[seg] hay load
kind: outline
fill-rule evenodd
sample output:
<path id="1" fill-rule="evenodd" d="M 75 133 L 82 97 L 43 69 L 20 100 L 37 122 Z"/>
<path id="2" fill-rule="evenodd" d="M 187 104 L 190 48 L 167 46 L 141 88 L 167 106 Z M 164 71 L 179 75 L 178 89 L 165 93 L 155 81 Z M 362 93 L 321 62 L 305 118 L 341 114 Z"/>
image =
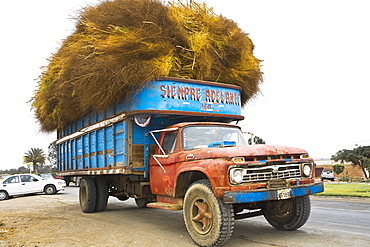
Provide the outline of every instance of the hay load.
<path id="1" fill-rule="evenodd" d="M 242 96 L 243 105 L 258 92 L 262 77 L 260 62 L 253 54 L 253 44 L 246 33 L 241 30 L 235 22 L 215 13 L 205 4 L 196 3 L 192 1 L 186 3 L 179 1 L 171 2 L 166 5 L 157 0 L 115 0 L 102 2 L 95 6 L 86 7 L 79 13 L 75 31 L 64 40 L 60 48 L 50 59 L 39 79 L 39 84 L 32 100 L 32 106 L 43 131 L 48 132 L 63 128 L 87 114 L 96 111 L 102 111 L 121 101 L 125 97 L 154 79 L 165 76 L 212 81 L 242 86 Z"/>

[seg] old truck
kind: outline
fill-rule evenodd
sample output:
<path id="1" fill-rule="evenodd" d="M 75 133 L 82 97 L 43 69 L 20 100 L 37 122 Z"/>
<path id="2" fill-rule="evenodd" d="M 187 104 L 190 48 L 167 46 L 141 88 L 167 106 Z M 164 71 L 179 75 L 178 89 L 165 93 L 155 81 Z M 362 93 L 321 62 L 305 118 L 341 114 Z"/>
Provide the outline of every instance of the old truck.
<path id="1" fill-rule="evenodd" d="M 297 148 L 267 145 L 248 145 L 240 128 L 235 124 L 244 119 L 241 113 L 241 92 L 239 87 L 230 85 L 210 82 L 169 78 L 163 78 L 149 82 L 113 107 L 102 112 L 94 112 L 73 123 L 63 130 L 58 132 L 57 146 L 59 175 L 66 177 L 82 177 L 79 193 L 80 208 L 86 213 L 98 212 L 106 209 L 108 197 L 113 196 L 121 200 L 134 198 L 138 207 L 149 207 L 170 210 L 182 210 L 186 227 L 192 239 L 200 246 L 212 246 L 224 244 L 231 237 L 234 227 L 234 220 L 263 215 L 270 224 L 277 229 L 286 230 L 295 230 L 304 225 L 310 215 L 310 202 L 309 195 L 323 191 L 323 183 L 314 181 L 314 163 L 305 150 Z"/>

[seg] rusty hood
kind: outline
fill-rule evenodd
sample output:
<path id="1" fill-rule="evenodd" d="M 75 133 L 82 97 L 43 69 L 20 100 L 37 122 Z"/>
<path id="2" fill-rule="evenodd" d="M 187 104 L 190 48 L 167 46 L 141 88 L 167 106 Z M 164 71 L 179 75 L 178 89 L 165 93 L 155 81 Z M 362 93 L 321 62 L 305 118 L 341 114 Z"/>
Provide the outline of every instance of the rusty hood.
<path id="1" fill-rule="evenodd" d="M 256 157 L 260 156 L 293 155 L 307 154 L 307 152 L 303 149 L 291 147 L 284 146 L 257 144 L 256 145 L 240 146 L 228 147 L 212 148 L 208 148 L 196 149 L 183 152 L 184 155 L 180 155 L 180 161 L 186 161 L 186 157 L 190 154 L 194 157 L 195 160 L 202 159 L 216 158 L 235 157 Z"/>

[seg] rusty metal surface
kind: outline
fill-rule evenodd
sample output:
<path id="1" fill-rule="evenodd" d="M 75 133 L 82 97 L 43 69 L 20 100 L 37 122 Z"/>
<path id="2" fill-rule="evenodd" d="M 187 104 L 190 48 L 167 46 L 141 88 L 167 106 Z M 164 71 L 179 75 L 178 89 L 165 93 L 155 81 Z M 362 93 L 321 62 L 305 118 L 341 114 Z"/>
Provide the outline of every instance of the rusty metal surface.
<path id="1" fill-rule="evenodd" d="M 168 127 L 174 129 L 180 130 L 177 143 L 173 153 L 161 157 L 157 157 L 156 160 L 150 159 L 150 181 L 152 192 L 159 195 L 175 196 L 179 175 L 196 172 L 202 174 L 209 179 L 213 187 L 215 196 L 220 198 L 224 196 L 224 192 L 247 191 L 272 187 L 268 180 L 244 183 L 237 185 L 230 185 L 228 170 L 230 166 L 243 166 L 247 167 L 252 164 L 262 167 L 276 166 L 277 163 L 285 167 L 285 162 L 294 162 L 298 164 L 305 162 L 312 162 L 312 159 L 301 159 L 300 155 L 308 153 L 303 149 L 283 146 L 261 145 L 238 146 L 217 148 L 203 148 L 184 151 L 182 145 L 182 141 L 181 130 L 188 126 L 201 125 L 210 125 L 215 123 L 181 123 Z M 296 172 L 290 177 L 284 177 L 284 187 L 297 186 L 297 184 L 309 184 L 315 181 L 310 178 L 302 178 Z M 236 165 L 232 160 L 233 157 L 245 157 L 245 162 Z M 162 144 L 165 133 L 161 133 L 161 136 L 158 141 Z M 217 123 L 216 126 L 233 126 L 233 125 Z M 159 148 L 155 153 L 160 153 Z"/>

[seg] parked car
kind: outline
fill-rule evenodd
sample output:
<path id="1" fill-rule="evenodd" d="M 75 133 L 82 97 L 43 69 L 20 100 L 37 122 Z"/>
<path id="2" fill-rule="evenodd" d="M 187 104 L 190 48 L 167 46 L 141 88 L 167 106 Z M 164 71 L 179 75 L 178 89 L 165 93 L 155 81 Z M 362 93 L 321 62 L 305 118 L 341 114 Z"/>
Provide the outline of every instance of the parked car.
<path id="1" fill-rule="evenodd" d="M 3 174 L 0 176 L 0 180 L 3 179 L 4 179 L 10 176 L 10 174 Z"/>
<path id="2" fill-rule="evenodd" d="M 55 178 L 51 175 L 53 174 L 47 173 L 49 174 L 40 174 L 41 177 L 45 179 L 53 179 Z"/>
<path id="3" fill-rule="evenodd" d="M 334 173 L 331 169 L 324 169 L 321 174 L 320 177 L 322 182 L 325 179 L 329 180 L 334 181 L 335 178 Z"/>
<path id="4" fill-rule="evenodd" d="M 36 175 L 32 174 L 16 174 L 8 177 L 0 181 L 0 200 L 5 200 L 12 196 L 28 194 L 37 193 L 54 194 L 59 191 L 63 191 L 66 185 L 65 181 L 60 179 L 46 179 Z"/>

